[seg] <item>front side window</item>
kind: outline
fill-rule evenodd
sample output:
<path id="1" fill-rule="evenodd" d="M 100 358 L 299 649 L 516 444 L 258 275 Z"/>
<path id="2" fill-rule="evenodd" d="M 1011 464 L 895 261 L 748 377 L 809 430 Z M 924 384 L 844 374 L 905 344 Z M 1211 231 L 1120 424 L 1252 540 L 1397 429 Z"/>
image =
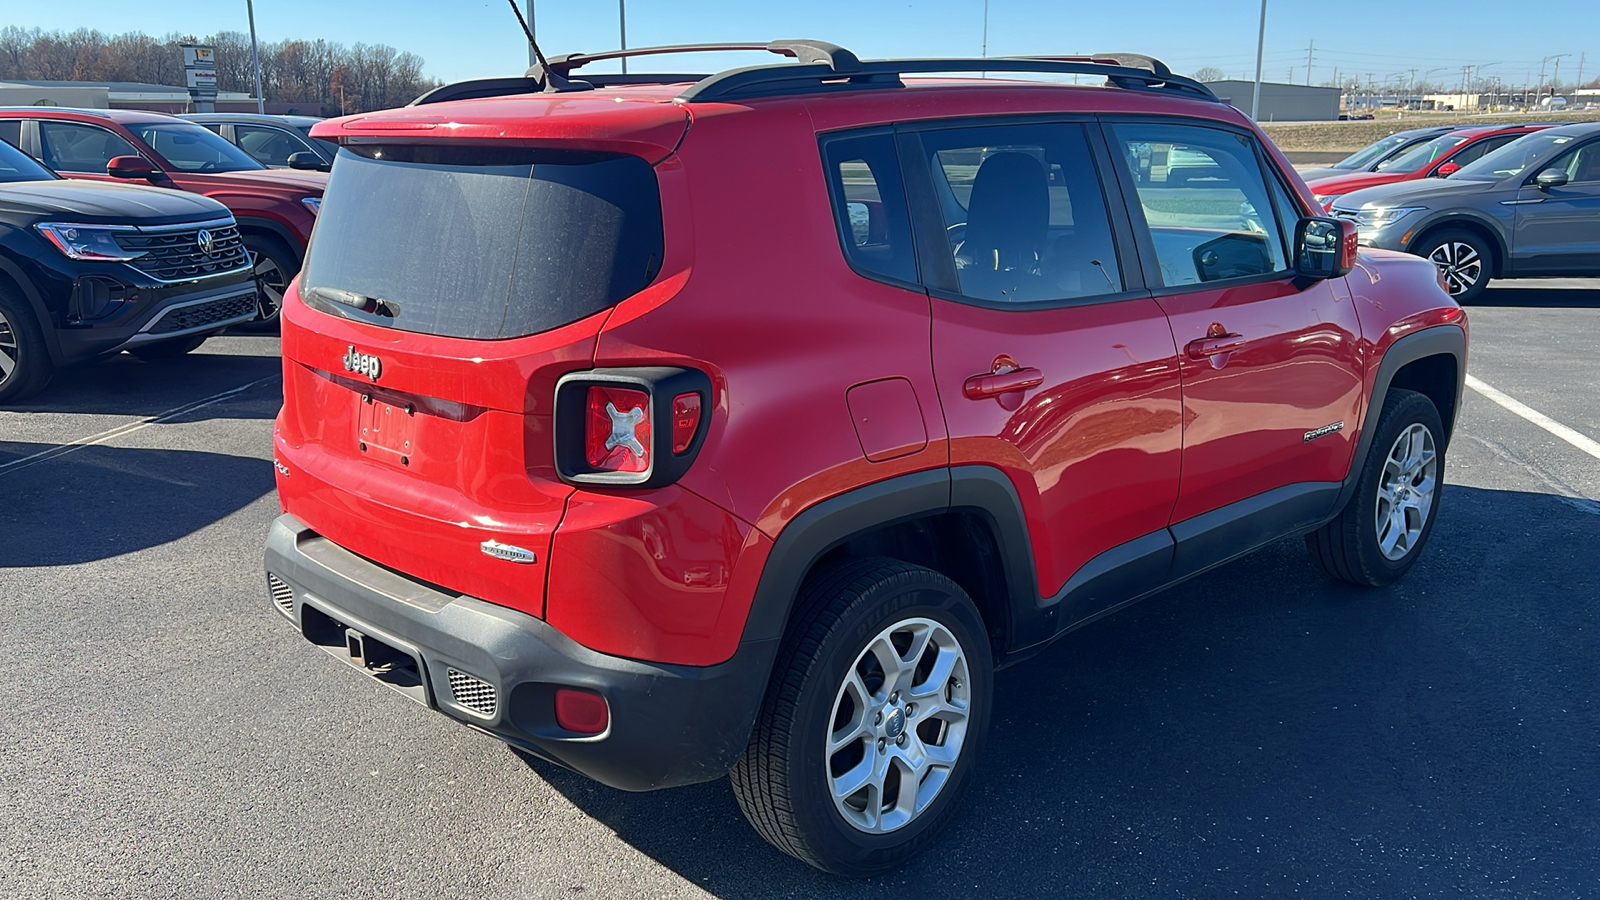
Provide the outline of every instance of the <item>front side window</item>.
<path id="1" fill-rule="evenodd" d="M 1600 183 L 1600 141 L 1583 146 L 1552 163 L 1550 167 L 1567 172 L 1569 184 Z"/>
<path id="2" fill-rule="evenodd" d="M 1451 135 L 1446 135 L 1423 143 L 1381 162 L 1377 167 L 1377 171 L 1393 174 L 1411 174 L 1422 170 L 1467 142 L 1470 138 Z"/>
<path id="3" fill-rule="evenodd" d="M 72 122 L 40 120 L 39 127 L 44 163 L 59 172 L 106 174 L 108 165 L 115 156 L 140 156 L 134 146 L 119 135 L 105 128 Z"/>
<path id="4" fill-rule="evenodd" d="M 1137 196 L 1165 287 L 1176 287 L 1268 275 L 1287 271 L 1287 241 L 1273 206 L 1251 138 L 1235 132 L 1188 124 L 1114 124 L 1112 131 Z M 1140 160 L 1147 154 L 1151 162 L 1147 167 Z"/>
<path id="5" fill-rule="evenodd" d="M 923 132 L 921 136 L 962 296 L 994 302 L 1019 303 L 1078 299 L 1119 293 L 1124 289 L 1100 178 L 1082 126 L 1071 122 L 1030 125 L 979 126 Z"/>
<path id="6" fill-rule="evenodd" d="M 859 271 L 906 282 L 917 281 L 916 261 L 912 245 L 912 233 L 893 138 L 888 132 L 829 140 L 824 146 L 825 163 L 834 199 L 835 213 L 842 246 L 850 263 Z"/>
<path id="7" fill-rule="evenodd" d="M 220 172 L 263 169 L 262 165 L 219 135 L 201 126 L 190 123 L 138 123 L 128 126 L 131 131 L 163 157 L 179 172 Z"/>

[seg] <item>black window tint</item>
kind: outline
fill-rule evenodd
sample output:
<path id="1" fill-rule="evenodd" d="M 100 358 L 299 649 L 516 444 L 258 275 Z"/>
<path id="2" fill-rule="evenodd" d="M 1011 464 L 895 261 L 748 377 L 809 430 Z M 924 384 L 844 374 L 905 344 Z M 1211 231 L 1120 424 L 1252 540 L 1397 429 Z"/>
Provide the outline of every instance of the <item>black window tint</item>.
<path id="1" fill-rule="evenodd" d="M 286 131 L 277 128 L 235 125 L 235 135 L 238 146 L 255 159 L 265 165 L 276 167 L 288 167 L 288 158 L 292 153 L 306 151 L 307 147 L 298 138 Z"/>
<path id="2" fill-rule="evenodd" d="M 1247 136 L 1224 130 L 1177 124 L 1120 124 L 1112 127 L 1151 236 L 1164 286 L 1181 286 L 1277 273 L 1287 270 L 1287 242 L 1274 211 L 1253 143 Z"/>
<path id="3" fill-rule="evenodd" d="M 39 120 L 39 127 L 45 164 L 61 172 L 105 174 L 110 160 L 119 156 L 140 156 L 138 152 L 127 140 L 105 128 L 70 122 Z"/>
<path id="4" fill-rule="evenodd" d="M 370 147 L 342 151 L 326 190 L 302 278 L 302 295 L 313 308 L 409 331 L 478 339 L 510 338 L 541 332 L 599 312 L 648 286 L 661 266 L 664 242 L 659 192 L 654 172 L 644 159 L 624 155 L 450 146 Z"/>
<path id="5" fill-rule="evenodd" d="M 21 120 L 0 120 L 0 140 L 5 142 L 15 147 L 19 147 L 21 142 Z"/>
<path id="6" fill-rule="evenodd" d="M 1499 137 L 1485 139 L 1474 143 L 1462 149 L 1449 158 L 1448 162 L 1460 166 L 1464 166 L 1481 158 L 1489 152 L 1498 148 L 1515 139 L 1518 135 L 1507 135 Z"/>
<path id="7" fill-rule="evenodd" d="M 978 299 L 1008 303 L 1073 299 L 1118 293 L 1124 289 L 1101 183 L 1083 128 L 1077 123 L 972 127 L 924 132 L 921 136 L 933 181 L 933 190 L 943 215 L 961 294 Z"/>
<path id="8" fill-rule="evenodd" d="M 917 275 L 910 223 L 892 135 L 883 133 L 825 141 L 824 155 L 841 243 L 847 257 L 856 269 L 902 281 L 916 282 Z"/>

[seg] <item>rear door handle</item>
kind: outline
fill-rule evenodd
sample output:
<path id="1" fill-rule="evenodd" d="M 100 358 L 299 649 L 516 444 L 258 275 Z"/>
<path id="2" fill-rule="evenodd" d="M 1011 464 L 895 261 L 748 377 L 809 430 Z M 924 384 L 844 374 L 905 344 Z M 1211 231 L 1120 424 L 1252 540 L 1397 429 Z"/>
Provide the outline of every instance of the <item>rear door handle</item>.
<path id="1" fill-rule="evenodd" d="M 964 381 L 964 395 L 969 399 L 978 400 L 997 397 L 1002 395 L 1039 387 L 1043 382 L 1043 373 L 1035 368 L 1027 367 L 1004 372 L 991 373 L 973 376 Z"/>
<path id="2" fill-rule="evenodd" d="M 1236 351 L 1242 348 L 1247 342 L 1241 335 L 1229 333 L 1195 340 L 1190 342 L 1186 345 L 1186 353 L 1191 359 L 1202 360 L 1215 356 Z"/>

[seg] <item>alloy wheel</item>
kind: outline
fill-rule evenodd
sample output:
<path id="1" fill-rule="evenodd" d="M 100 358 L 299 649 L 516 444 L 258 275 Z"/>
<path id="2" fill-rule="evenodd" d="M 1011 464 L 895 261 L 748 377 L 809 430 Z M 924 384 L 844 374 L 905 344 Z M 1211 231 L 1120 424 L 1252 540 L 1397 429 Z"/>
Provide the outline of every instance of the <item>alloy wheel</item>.
<path id="1" fill-rule="evenodd" d="M 858 831 L 881 834 L 894 831 L 908 825 L 930 806 L 951 777 L 966 741 L 972 695 L 966 653 L 951 630 L 927 617 L 895 622 L 875 636 L 857 658 L 836 695 L 825 747 L 827 782 L 837 811 Z"/>
<path id="2" fill-rule="evenodd" d="M 17 367 L 20 350 L 18 334 L 12 324 L 3 311 L 0 311 L 0 383 L 9 379 Z"/>
<path id="3" fill-rule="evenodd" d="M 1450 295 L 1457 296 L 1467 293 L 1479 282 L 1483 275 L 1483 259 L 1477 250 L 1469 244 L 1458 241 L 1448 241 L 1435 248 L 1428 257 L 1442 272 Z"/>
<path id="4" fill-rule="evenodd" d="M 1379 550 L 1391 561 L 1403 560 L 1417 545 L 1428 521 L 1438 485 L 1437 454 L 1432 433 L 1423 424 L 1412 424 L 1400 433 L 1387 455 L 1379 480 L 1375 509 L 1375 526 Z"/>
<path id="5" fill-rule="evenodd" d="M 259 302 L 262 321 L 274 319 L 281 310 L 289 279 L 279 262 L 272 256 L 252 251 L 253 273 L 261 289 Z"/>

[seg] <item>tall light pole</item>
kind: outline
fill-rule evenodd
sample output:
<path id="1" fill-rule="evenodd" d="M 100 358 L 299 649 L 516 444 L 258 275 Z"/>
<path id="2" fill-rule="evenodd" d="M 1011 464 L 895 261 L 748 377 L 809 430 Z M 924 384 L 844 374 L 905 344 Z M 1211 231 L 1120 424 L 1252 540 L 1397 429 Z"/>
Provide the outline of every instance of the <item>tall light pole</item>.
<path id="1" fill-rule="evenodd" d="M 264 114 L 264 94 L 262 84 L 262 77 L 255 22 L 253 12 L 253 0 L 247 0 L 247 12 L 249 21 L 255 85 L 258 105 L 258 113 Z"/>
<path id="2" fill-rule="evenodd" d="M 1563 54 L 1557 54 L 1545 57 L 1541 61 L 1540 82 L 1536 93 L 1535 106 L 1542 97 L 1546 64 L 1552 60 L 1557 60 L 1557 73 L 1559 70 L 1559 58 L 1570 57 L 1570 53 Z"/>
<path id="3" fill-rule="evenodd" d="M 525 17 L 531 34 L 536 35 L 535 14 L 535 0 L 526 0 L 526 10 Z M 530 68 L 536 64 L 537 60 L 532 41 L 530 41 L 528 49 L 528 59 Z"/>
<path id="4" fill-rule="evenodd" d="M 1251 117 L 1259 121 L 1259 106 L 1262 83 L 1262 73 L 1264 50 L 1264 38 L 1267 9 L 1267 0 L 1262 0 L 1258 36 L 1258 50 L 1252 99 L 1252 106 Z"/>
<path id="5" fill-rule="evenodd" d="M 626 29 L 625 0 L 619 0 L 619 19 L 620 49 L 627 50 Z M 624 56 L 621 60 L 621 71 L 623 75 L 627 74 L 627 60 Z"/>
<path id="6" fill-rule="evenodd" d="M 989 4 L 988 0 L 984 0 L 981 53 L 981 57 L 987 59 L 987 37 L 989 14 Z"/>

